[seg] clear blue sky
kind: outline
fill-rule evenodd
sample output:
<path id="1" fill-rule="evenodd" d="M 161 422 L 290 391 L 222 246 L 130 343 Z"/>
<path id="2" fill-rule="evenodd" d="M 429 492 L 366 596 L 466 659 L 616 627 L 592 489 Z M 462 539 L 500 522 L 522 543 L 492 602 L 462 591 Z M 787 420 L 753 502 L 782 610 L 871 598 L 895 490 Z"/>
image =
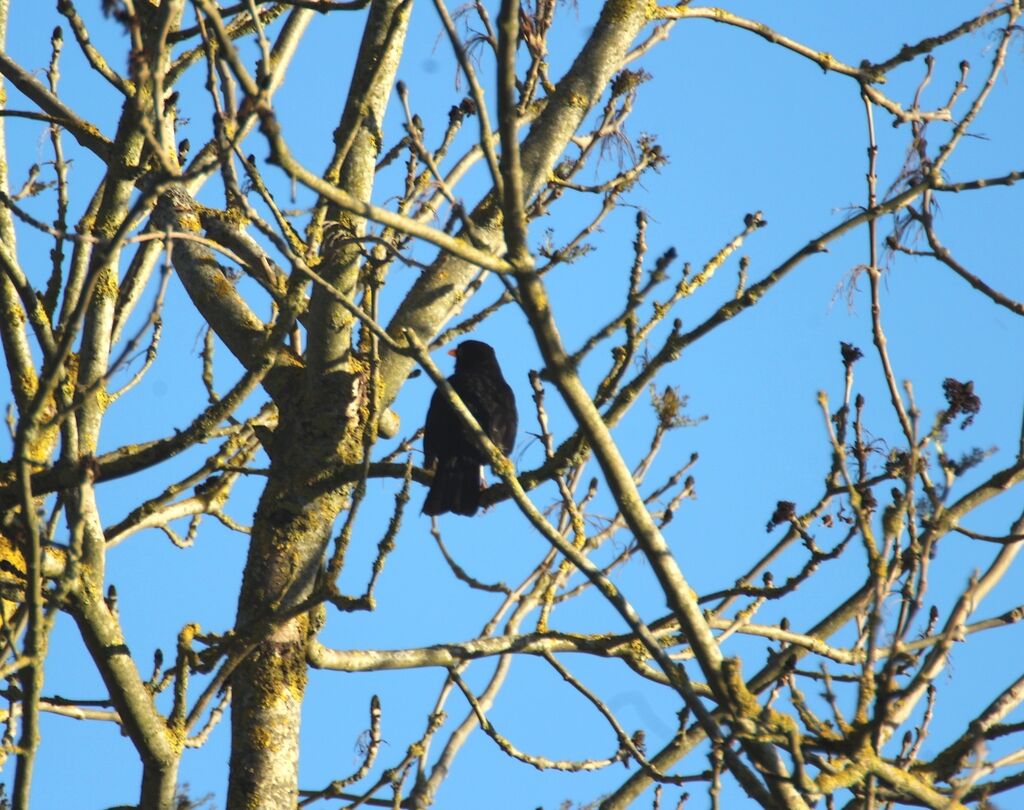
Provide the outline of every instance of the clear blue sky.
<path id="1" fill-rule="evenodd" d="M 620 306 L 626 289 L 636 209 L 648 211 L 650 259 L 670 246 L 697 269 L 742 228 L 744 215 L 760 209 L 769 223 L 743 246 L 754 281 L 865 202 L 865 121 L 856 83 L 740 30 L 694 19 L 677 25 L 669 39 L 634 65 L 652 74 L 627 125 L 628 134 L 654 133 L 670 161 L 659 174 L 647 176 L 592 240 L 597 250 L 549 281 L 553 304 L 566 344 L 573 349 Z M 697 500 L 685 502 L 666 534 L 691 584 L 700 593 L 726 587 L 775 540 L 763 530 L 778 499 L 813 504 L 828 466 L 830 453 L 816 392 L 842 399 L 841 339 L 859 345 L 867 356 L 856 368 L 872 430 L 881 443 L 898 436 L 871 345 L 866 279 L 850 292 L 851 269 L 867 260 L 867 232 L 857 230 L 802 264 L 758 305 L 695 345 L 660 378 L 690 396 L 689 413 L 709 420 L 671 435 L 649 481 L 656 481 L 696 451 Z M 886 275 L 882 303 L 896 376 L 911 379 L 926 425 L 942 404 L 943 378 L 973 379 L 984 406 L 969 432 L 950 431 L 949 454 L 999 447 L 962 486 L 981 480 L 1013 458 L 1024 399 L 1021 322 L 933 263 L 900 256 Z M 182 551 L 155 530 L 134 536 L 109 554 L 108 579 L 117 586 L 125 632 L 142 670 L 157 646 L 171 657 L 181 625 L 196 620 L 213 632 L 232 626 L 246 539 L 207 519 L 193 548 Z M 417 511 L 423 494 L 418 487 L 379 589 L 376 613 L 332 615 L 321 639 L 336 647 L 404 647 L 472 638 L 496 608 L 496 597 L 468 591 L 451 576 Z M 378 767 L 390 767 L 420 733 L 445 672 L 439 670 L 371 675 L 312 672 L 304 726 L 301 786 L 315 789 L 355 769 L 371 694 L 383 700 L 385 740 Z M 735 2 L 728 7 L 850 64 L 890 57 L 904 43 L 947 30 L 983 5 L 958 2 Z M 316 18 L 275 105 L 293 152 L 316 171 L 329 156 L 361 28 L 362 12 Z M 139 772 L 137 757 L 118 729 L 46 715 L 34 793 L 36 806 L 96 808 L 136 801 Z M 102 450 L 159 436 L 186 425 L 205 397 L 200 380 L 201 321 L 176 280 L 171 280 L 161 356 L 139 388 L 113 407 L 104 426 Z M 606 724 L 541 661 L 519 660 L 490 717 L 522 750 L 554 758 L 604 757 L 616 749 Z M 622 766 L 580 777 L 541 772 L 510 760 L 479 732 L 463 750 L 437 807 L 546 808 L 592 800 L 624 779 Z M 1024 299 L 1022 220 L 1024 201 L 1019 188 L 942 197 L 938 230 L 959 260 L 1012 298 Z M 482 581 L 518 583 L 546 549 L 507 502 L 473 520 L 442 518 L 444 538 L 461 565 Z M 1022 169 L 1023 68 L 1019 40 L 988 106 L 947 168 L 954 181 Z M 953 657 L 952 677 L 942 681 L 935 739 L 948 739 L 985 697 L 1021 673 L 1024 655 L 1018 629 L 1007 629 Z M 417 5 L 399 77 L 408 84 L 413 108 L 438 138 L 455 95 L 453 63 L 430 3 Z M 635 679 L 623 665 L 569 658 L 572 672 L 601 693 L 627 729 L 645 727 L 652 752 L 674 731 L 676 702 Z M 509 308 L 476 335 L 494 345 L 520 402 L 521 432 L 514 457 L 523 470 L 540 462 L 526 373 L 541 363 L 524 319 Z M 101 698 L 105 693 L 70 621 L 62 617 L 54 630 L 44 692 L 74 698 Z M 113 90 L 90 73 L 67 33 L 61 96 L 110 136 L 121 108 Z M 41 77 L 48 61 L 50 30 L 62 20 L 49 5 L 14 2 L 6 50 Z M 342 586 L 359 593 L 387 520 L 394 482 L 373 482 Z M 969 99 L 983 80 L 995 42 L 983 33 L 941 50 L 923 105 L 936 106 L 949 95 L 962 58 L 972 63 Z M 225 797 L 229 730 L 224 721 L 203 749 L 185 752 L 180 776 L 194 798 L 211 792 L 218 808 Z M 141 497 L 152 496 L 210 451 L 211 445 L 150 473 L 101 488 L 105 524 L 113 524 Z M 813 624 L 835 597 L 863 581 L 860 565 L 847 559 L 820 575 L 786 611 L 797 628 Z M 932 574 L 940 604 L 996 551 L 952 536 Z M 32 164 L 50 159 L 42 123 L 7 119 L 11 183 L 16 189 Z M 560 6 L 552 48 L 552 77 L 557 79 L 587 35 L 596 3 Z M 699 323 L 736 289 L 736 257 L 677 312 L 686 328 Z M 182 87 L 182 137 L 205 143 L 211 114 L 200 65 Z M 635 559 L 616 580 L 647 620 L 665 610 L 646 564 Z M 612 611 L 593 599 L 554 613 L 556 630 L 622 630 Z M 880 191 L 895 180 L 909 138 L 877 113 Z M 124 69 L 125 39 L 90 3 L 81 3 L 94 40 L 116 69 Z M 432 385 L 423 376 L 408 383 L 395 405 L 406 436 L 421 424 Z M 563 239 L 599 202 L 587 199 L 558 208 L 532 228 L 534 248 L 548 227 Z M 642 402 L 615 432 L 630 461 L 643 456 L 653 424 Z M 81 214 L 98 166 L 66 137 L 72 168 L 72 220 Z M 1024 503 L 1018 491 L 971 521 L 975 531 L 1001 535 Z M 35 284 L 44 285 L 50 243 L 23 231 L 18 254 Z M 894 72 L 885 91 L 907 107 L 923 69 L 919 60 Z M 255 477 L 238 485 L 228 513 L 248 524 L 263 480 Z M 390 312 L 414 278 L 414 269 L 395 267 L 381 306 Z M 1012 574 L 978 612 L 988 617 L 1017 604 Z M 225 391 L 240 373 L 221 346 L 216 383 Z M 402 171 L 400 162 L 378 182 L 376 202 L 387 205 Z M 548 398 L 556 434 L 567 435 L 569 423 L 552 390 Z M 487 660 L 471 667 L 466 680 L 480 689 L 495 665 Z M 401 137 L 398 102 L 390 108 L 385 143 Z M 594 382 L 608 359 L 600 349 L 583 369 Z M 49 196 L 24 203 L 42 219 L 52 218 Z M 461 720 L 468 706 L 457 696 L 447 706 L 452 723 Z M 772 565 L 779 580 L 790 574 L 799 554 Z M 491 278 L 477 300 L 489 303 L 502 288 Z M 470 181 L 461 193 L 475 203 L 482 181 Z M 9 109 L 29 108 L 8 83 Z M 608 173 L 608 162 L 586 171 L 585 183 Z M 256 134 L 247 147 L 262 160 L 267 150 Z M 212 182 L 200 199 L 223 205 Z M 534 493 L 541 506 L 555 498 L 548 487 Z M 943 141 L 949 127 L 936 123 L 934 142 Z M 706 805 L 700 785 L 688 807 Z M 769 607 L 760 619 L 776 621 L 781 613 Z M 747 650 L 738 638 L 727 655 Z"/>

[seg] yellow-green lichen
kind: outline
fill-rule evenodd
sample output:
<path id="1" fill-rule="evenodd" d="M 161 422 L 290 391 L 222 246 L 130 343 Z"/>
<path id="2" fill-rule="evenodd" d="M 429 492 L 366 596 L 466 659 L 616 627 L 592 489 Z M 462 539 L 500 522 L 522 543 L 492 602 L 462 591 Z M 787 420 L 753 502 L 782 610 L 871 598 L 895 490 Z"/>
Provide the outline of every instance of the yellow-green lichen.
<path id="1" fill-rule="evenodd" d="M 588 96 L 582 93 L 572 93 L 568 99 L 568 106 L 580 109 L 589 109 L 590 105 L 590 100 Z"/>
<path id="2" fill-rule="evenodd" d="M 833 773 L 822 773 L 815 781 L 819 791 L 824 794 L 831 794 L 839 790 L 852 786 L 861 782 L 868 772 L 868 758 L 855 758 L 847 768 Z"/>
<path id="3" fill-rule="evenodd" d="M 94 298 L 97 300 L 110 301 L 116 301 L 119 291 L 118 283 L 116 274 L 113 269 L 108 267 L 101 271 L 95 290 Z"/>
<path id="4" fill-rule="evenodd" d="M 834 68 L 836 64 L 836 59 L 831 53 L 825 52 L 818 52 L 816 55 L 816 59 L 823 69 L 827 71 Z"/>
<path id="5" fill-rule="evenodd" d="M 22 550 L 12 539 L 0 533 L 0 568 L 3 572 L 3 578 L 7 580 L 13 579 L 19 575 L 22 579 L 26 573 L 26 564 Z M 5 621 L 9 621 L 20 603 L 9 600 L 1 600 L 0 607 Z"/>

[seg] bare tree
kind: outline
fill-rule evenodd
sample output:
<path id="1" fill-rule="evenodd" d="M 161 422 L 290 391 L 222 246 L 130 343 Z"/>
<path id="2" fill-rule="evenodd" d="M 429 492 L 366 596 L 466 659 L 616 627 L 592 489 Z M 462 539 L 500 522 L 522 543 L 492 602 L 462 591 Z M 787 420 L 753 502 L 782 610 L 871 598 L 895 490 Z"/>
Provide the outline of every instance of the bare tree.
<path id="1" fill-rule="evenodd" d="M 988 616 L 981 602 L 1008 573 L 1024 538 L 1024 515 L 992 534 L 971 529 L 973 514 L 1007 499 L 1024 476 L 1024 436 L 1005 426 L 1013 458 L 998 466 L 985 450 L 953 451 L 982 406 L 971 380 L 948 377 L 940 412 L 925 413 L 890 358 L 883 319 L 885 268 L 916 260 L 966 281 L 965 292 L 1019 317 L 1024 307 L 997 268 L 967 268 L 941 240 L 958 225 L 936 218 L 941 199 L 967 195 L 981 208 L 991 187 L 1015 184 L 1020 168 L 962 178 L 949 165 L 1001 84 L 1023 11 L 1019 0 L 993 5 L 873 62 L 840 58 L 763 24 L 717 8 L 607 0 L 582 39 L 559 38 L 559 25 L 578 33 L 577 12 L 548 0 L 432 7 L 459 69 L 443 132 L 428 131 L 438 99 L 416 101 L 397 76 L 411 33 L 409 0 L 107 1 L 100 16 L 62 0 L 45 73 L 0 52 L 0 71 L 13 90 L 4 117 L 42 123 L 50 153 L 19 188 L 0 161 L 0 327 L 13 402 L 10 458 L 2 466 L 4 756 L 14 756 L 13 807 L 28 809 L 42 712 L 119 725 L 141 761 L 140 808 L 196 807 L 177 784 L 184 751 L 203 745 L 230 706 L 231 748 L 226 807 L 430 806 L 474 731 L 518 762 L 540 769 L 618 773 L 601 807 L 679 801 L 702 789 L 716 808 L 731 783 L 762 808 L 981 807 L 1022 783 L 1020 724 L 1005 721 L 1024 696 L 1021 672 L 1005 665 L 960 732 L 928 738 L 953 644 L 970 645 L 1019 620 L 1024 606 Z M 761 38 L 849 86 L 864 122 L 864 197 L 829 230 L 807 232 L 776 266 L 758 275 L 742 251 L 768 217 L 737 209 L 735 233 L 697 267 L 648 250 L 648 215 L 631 213 L 632 258 L 617 275 L 616 312 L 589 319 L 587 338 L 568 346 L 556 320 L 547 281 L 587 258 L 593 237 L 612 216 L 624 243 L 623 199 L 643 200 L 639 181 L 667 161 L 654 136 L 630 137 L 625 125 L 649 77 L 640 67 L 680 26 L 701 19 Z M 868 299 L 869 335 L 836 351 L 837 395 L 820 394 L 819 432 L 829 455 L 818 494 L 779 502 L 768 524 L 782 535 L 766 553 L 723 561 L 723 589 L 698 594 L 686 579 L 677 514 L 696 493 L 697 457 L 670 464 L 673 430 L 699 422 L 663 374 L 682 356 L 757 305 L 793 271 L 857 230 L 865 249 L 846 281 Z M 497 479 L 483 494 L 485 505 L 519 512 L 546 546 L 518 583 L 484 583 L 456 561 L 435 521 L 431 534 L 456 579 L 428 585 L 433 594 L 470 587 L 494 601 L 476 636 L 465 640 L 433 627 L 431 645 L 406 649 L 332 649 L 320 636 L 328 615 L 370 612 L 401 527 L 428 525 L 415 509 L 431 473 L 417 464 L 419 413 L 398 415 L 392 405 L 416 368 L 443 391 L 487 455 Z M 150 662 L 130 652 L 106 564 L 121 544 L 155 531 L 186 548 L 213 518 L 249 542 L 234 626 L 203 631 L 199 614 L 181 627 L 173 655 Z M 299 727 L 310 668 L 352 673 L 441 668 L 447 674 L 417 737 L 383 746 L 387 707 L 372 699 L 360 763 L 350 775 L 299 789 Z M 541 357 L 519 415 L 542 449 L 537 466 L 522 470 L 492 445 L 429 355 L 508 309 L 520 312 Z M 164 353 L 164 300 L 179 283 L 208 327 L 201 357 L 207 401 L 191 408 L 186 426 L 160 437 L 102 450 L 103 421 Z M 592 760 L 527 752 L 489 718 L 516 656 L 538 659 L 607 723 L 606 751 Z M 295 135 L 277 111 L 285 75 L 312 28 L 339 18 L 363 31 L 326 168 L 294 151 Z M 672 706 L 671 733 L 649 750 L 644 729 L 627 728 L 575 662 L 603 658 Z M 61 614 L 71 617 L 107 692 L 98 700 L 56 698 L 45 689 L 50 632 Z M 120 111 L 110 129 L 89 119 L 85 102 L 60 92 L 64 28 Z M 957 535 L 968 540 L 979 570 L 939 607 L 928 576 Z M 953 86 L 934 90 L 933 71 L 949 50 L 979 32 L 991 38 L 985 65 L 961 64 Z M 608 607 L 618 617 L 601 633 L 554 630 L 551 617 L 575 604 Z M 653 404 L 645 450 L 621 446 L 615 429 L 637 403 Z M 880 180 L 878 119 L 898 127 L 903 169 Z M 352 595 L 339 585 L 353 549 L 377 548 L 363 593 Z M 824 603 L 804 596 L 823 573 L 841 563 L 848 588 Z M 592 212 L 580 226 L 539 237 L 540 218 L 570 208 Z M 242 368 L 226 391 L 214 385 L 214 347 L 221 346 Z M 711 289 L 720 301 L 695 323 L 680 321 L 680 306 Z M 249 526 L 233 507 L 239 487 L 255 480 L 262 489 Z M 184 116 L 213 119 L 207 143 L 178 142 Z M 368 508 L 371 479 L 389 482 L 390 516 Z M 771 477 L 771 462 L 752 451 L 735 475 Z M 96 31 L 120 32 L 126 53 L 105 58 Z M 623 573 L 641 564 L 651 575 L 641 603 Z M 903 98 L 885 80 L 924 69 L 918 86 Z M 561 76 L 548 64 L 552 43 L 576 49 Z M 100 178 L 88 189 L 70 169 L 69 149 Z M 496 663 L 481 691 L 465 671 L 482 658 Z M 879 379 L 862 382 L 854 370 L 868 353 Z M 389 104 L 404 120 L 397 136 L 384 120 Z M 714 287 L 735 261 L 738 282 Z M 727 639 L 744 639 L 737 656 L 722 653 Z M 338 688 L 346 713 L 364 712 Z M 2 0 L 0 29 L 14 25 Z"/>

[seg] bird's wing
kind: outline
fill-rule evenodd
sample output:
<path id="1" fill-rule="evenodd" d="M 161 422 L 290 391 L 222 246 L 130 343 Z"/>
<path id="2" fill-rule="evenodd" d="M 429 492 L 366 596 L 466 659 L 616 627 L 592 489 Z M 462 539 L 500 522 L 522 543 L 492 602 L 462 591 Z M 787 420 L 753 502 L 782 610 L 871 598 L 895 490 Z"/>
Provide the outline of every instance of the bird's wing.
<path id="1" fill-rule="evenodd" d="M 514 394 L 502 377 L 476 371 L 457 373 L 449 377 L 449 381 L 490 440 L 507 455 L 513 448 L 517 427 L 517 415 Z M 428 410 L 425 426 L 424 450 L 428 467 L 439 459 L 455 457 L 471 458 L 483 463 L 485 459 L 440 391 L 435 391 Z"/>
<path id="2" fill-rule="evenodd" d="M 502 451 L 506 456 L 510 454 L 514 446 L 518 423 L 518 417 L 514 393 L 510 387 L 502 380 L 498 390 L 497 403 L 489 432 L 490 438 Z"/>
<path id="3" fill-rule="evenodd" d="M 473 373 L 456 375 L 457 381 L 456 389 L 490 440 L 506 454 L 511 451 L 517 427 L 517 418 L 514 395 L 511 389 L 500 376 L 490 374 Z"/>
<path id="4" fill-rule="evenodd" d="M 451 448 L 453 437 L 462 434 L 456 415 L 440 390 L 435 390 L 430 402 L 425 421 L 423 443 L 426 467 L 432 467 L 439 457 L 447 457 L 453 455 Z"/>

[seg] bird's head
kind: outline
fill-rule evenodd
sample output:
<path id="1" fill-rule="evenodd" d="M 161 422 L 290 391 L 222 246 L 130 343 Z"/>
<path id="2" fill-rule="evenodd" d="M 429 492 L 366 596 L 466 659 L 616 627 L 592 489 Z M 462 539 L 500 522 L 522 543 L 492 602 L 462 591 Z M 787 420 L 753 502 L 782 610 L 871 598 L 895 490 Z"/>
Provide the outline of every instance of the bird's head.
<path id="1" fill-rule="evenodd" d="M 482 367 L 497 366 L 497 360 L 494 350 L 490 345 L 480 341 L 472 340 L 466 340 L 459 344 L 448 353 L 455 357 L 455 363 L 456 371 Z"/>

